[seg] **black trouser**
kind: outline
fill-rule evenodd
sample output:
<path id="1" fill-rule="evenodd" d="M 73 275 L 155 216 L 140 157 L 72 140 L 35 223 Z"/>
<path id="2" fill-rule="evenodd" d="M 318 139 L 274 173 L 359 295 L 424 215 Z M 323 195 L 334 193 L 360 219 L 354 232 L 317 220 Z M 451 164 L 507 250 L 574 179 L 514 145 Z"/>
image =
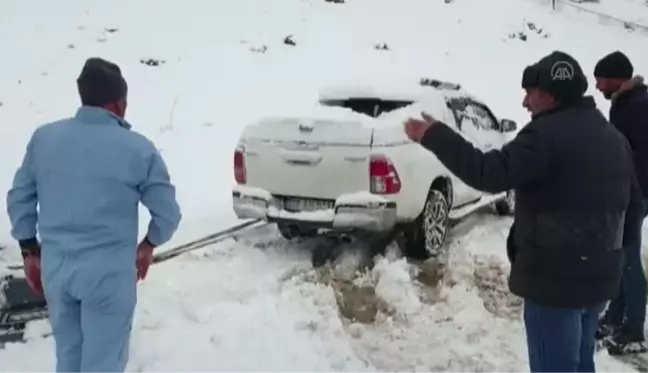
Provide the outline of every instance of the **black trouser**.
<path id="1" fill-rule="evenodd" d="M 645 212 L 640 218 L 633 221 L 627 221 L 626 224 L 632 224 L 626 227 L 624 234 L 625 263 L 624 268 L 619 295 L 611 301 L 604 317 L 604 323 L 617 327 L 623 326 L 624 331 L 628 333 L 630 338 L 639 341 L 644 341 L 644 324 L 646 316 L 647 286 L 643 266 L 641 254 L 642 240 L 642 228 L 644 219 L 646 215 Z"/>

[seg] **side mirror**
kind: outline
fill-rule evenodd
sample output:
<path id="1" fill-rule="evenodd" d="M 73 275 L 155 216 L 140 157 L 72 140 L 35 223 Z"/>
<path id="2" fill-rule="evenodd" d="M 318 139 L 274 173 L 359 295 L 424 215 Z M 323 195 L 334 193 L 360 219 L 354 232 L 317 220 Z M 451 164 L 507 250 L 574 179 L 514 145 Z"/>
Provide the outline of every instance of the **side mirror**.
<path id="1" fill-rule="evenodd" d="M 512 132 L 516 130 L 517 128 L 517 123 L 514 121 L 510 119 L 501 119 L 500 124 L 501 132 Z"/>

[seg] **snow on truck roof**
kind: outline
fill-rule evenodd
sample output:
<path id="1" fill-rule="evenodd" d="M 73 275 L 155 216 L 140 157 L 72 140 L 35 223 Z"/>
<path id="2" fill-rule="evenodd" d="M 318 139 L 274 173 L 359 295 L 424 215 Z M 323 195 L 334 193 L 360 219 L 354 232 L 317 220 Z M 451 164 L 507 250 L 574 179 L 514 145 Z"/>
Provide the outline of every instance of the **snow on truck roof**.
<path id="1" fill-rule="evenodd" d="M 436 79 L 423 78 L 418 81 L 412 80 L 404 80 L 388 82 L 380 81 L 357 85 L 337 85 L 327 86 L 319 90 L 319 98 L 321 101 L 334 100 L 343 100 L 353 98 L 377 98 L 385 100 L 402 101 L 418 101 L 424 97 L 436 94 L 447 96 L 462 95 L 468 95 L 459 84 L 441 81 Z"/>
<path id="2" fill-rule="evenodd" d="M 424 110 L 420 101 L 425 98 L 436 97 L 440 98 L 457 96 L 470 97 L 458 84 L 439 81 L 432 79 L 423 79 L 419 81 L 401 81 L 389 84 L 383 82 L 349 85 L 333 85 L 320 90 L 319 103 L 309 107 L 291 108 L 289 113 L 262 116 L 255 123 L 259 125 L 286 123 L 310 122 L 314 124 L 318 122 L 324 123 L 334 121 L 338 123 L 359 124 L 366 127 L 377 127 L 392 126 L 396 123 L 401 123 L 414 113 Z M 378 99 L 382 101 L 402 101 L 406 105 L 399 105 L 392 110 L 388 110 L 374 116 L 356 111 L 349 107 L 334 105 L 321 105 L 327 101 L 343 101 L 350 99 Z M 429 102 L 425 104 L 425 110 L 431 110 L 437 115 L 441 115 L 446 111 L 445 100 L 438 100 L 436 109 L 431 109 Z"/>
<path id="3" fill-rule="evenodd" d="M 296 120 L 301 121 L 326 122 L 335 121 L 341 123 L 360 123 L 367 124 L 372 122 L 373 118 L 344 107 L 334 107 L 315 105 L 316 106 L 301 108 L 293 108 L 290 112 L 283 115 L 267 115 L 259 119 L 257 123 L 262 124 L 280 122 L 292 121 Z"/>

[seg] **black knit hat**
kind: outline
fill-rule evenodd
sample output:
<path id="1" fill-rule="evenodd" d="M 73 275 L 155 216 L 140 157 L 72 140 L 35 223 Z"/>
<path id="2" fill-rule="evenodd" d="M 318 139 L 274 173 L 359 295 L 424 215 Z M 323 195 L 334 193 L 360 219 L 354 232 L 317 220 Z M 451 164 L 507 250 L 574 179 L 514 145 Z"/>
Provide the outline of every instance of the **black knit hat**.
<path id="1" fill-rule="evenodd" d="M 522 80 L 522 88 L 537 88 L 543 91 L 552 94 L 561 104 L 568 104 L 582 98 L 587 90 L 588 86 L 587 80 L 580 65 L 573 57 L 566 53 L 558 51 L 555 51 L 524 69 Z"/>
<path id="2" fill-rule="evenodd" d="M 594 71 L 594 76 L 599 78 L 630 79 L 633 75 L 633 65 L 626 55 L 619 51 L 615 51 L 602 58 L 596 65 Z"/>
<path id="3" fill-rule="evenodd" d="M 116 64 L 100 58 L 88 58 L 77 80 L 78 91 L 83 105 L 90 106 L 103 106 L 107 104 L 113 103 L 125 98 L 127 94 L 127 83 L 121 74 L 121 70 Z"/>

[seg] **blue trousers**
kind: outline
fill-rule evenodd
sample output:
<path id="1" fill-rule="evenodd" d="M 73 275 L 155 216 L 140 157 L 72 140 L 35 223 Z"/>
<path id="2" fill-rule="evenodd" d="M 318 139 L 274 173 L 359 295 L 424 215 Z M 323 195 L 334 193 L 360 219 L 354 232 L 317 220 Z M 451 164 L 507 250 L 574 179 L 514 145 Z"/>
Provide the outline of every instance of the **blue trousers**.
<path id="1" fill-rule="evenodd" d="M 133 266 L 133 270 L 108 272 L 103 273 L 91 268 L 84 268 L 62 261 L 58 263 L 50 263 L 43 267 L 51 267 L 43 273 L 44 289 L 49 311 L 49 315 L 56 346 L 56 372 L 123 372 L 126 368 L 134 309 L 137 301 L 136 290 L 136 273 Z"/>
<path id="2" fill-rule="evenodd" d="M 524 304 L 524 318 L 526 331 L 530 370 L 532 372 L 595 372 L 594 354 L 595 348 L 595 341 L 594 336 L 597 329 L 599 317 L 605 306 L 605 302 L 590 307 L 573 309 L 555 307 L 540 305 L 526 298 Z"/>
<path id="3" fill-rule="evenodd" d="M 617 326 L 623 326 L 625 331 L 632 337 L 643 341 L 644 325 L 646 317 L 647 287 L 641 255 L 642 239 L 642 227 L 645 215 L 634 221 L 626 221 L 624 229 L 624 242 L 625 262 L 619 295 L 611 301 L 603 321 L 607 324 Z"/>

